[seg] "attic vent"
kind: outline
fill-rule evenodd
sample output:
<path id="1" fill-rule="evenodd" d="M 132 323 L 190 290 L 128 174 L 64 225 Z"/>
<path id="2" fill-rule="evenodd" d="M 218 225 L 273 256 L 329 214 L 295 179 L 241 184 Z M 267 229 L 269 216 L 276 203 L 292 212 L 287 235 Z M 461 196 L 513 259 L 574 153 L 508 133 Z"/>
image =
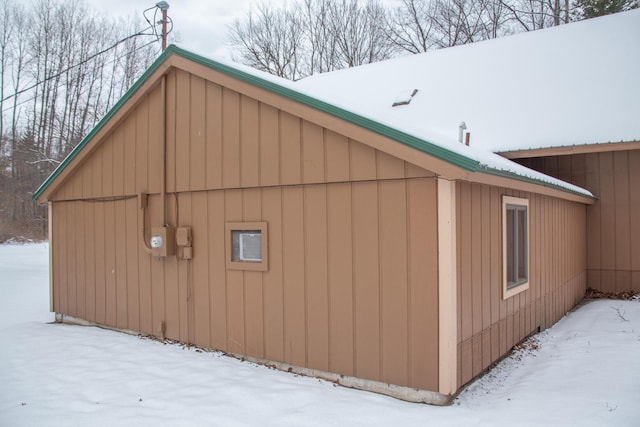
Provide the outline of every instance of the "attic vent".
<path id="1" fill-rule="evenodd" d="M 392 106 L 393 107 L 404 105 L 408 105 L 416 94 L 417 94 L 418 90 L 416 89 L 412 89 L 414 90 L 409 90 L 401 92 L 396 98 L 393 103 Z"/>

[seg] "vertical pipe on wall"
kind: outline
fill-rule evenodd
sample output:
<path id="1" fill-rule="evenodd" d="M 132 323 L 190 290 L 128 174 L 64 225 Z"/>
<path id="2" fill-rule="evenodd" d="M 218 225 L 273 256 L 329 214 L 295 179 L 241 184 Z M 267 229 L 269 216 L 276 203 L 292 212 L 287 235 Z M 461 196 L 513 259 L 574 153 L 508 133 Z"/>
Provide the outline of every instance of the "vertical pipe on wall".
<path id="1" fill-rule="evenodd" d="M 161 82 L 161 116 L 162 114 L 160 129 L 160 136 L 162 144 L 162 157 L 161 174 L 162 178 L 161 185 L 161 196 L 162 218 L 162 226 L 166 225 L 166 151 L 167 147 L 166 132 L 166 78 L 167 80 L 166 74 L 163 74 Z"/>
<path id="2" fill-rule="evenodd" d="M 166 74 L 162 76 L 161 85 L 161 112 L 160 129 L 161 147 L 162 151 L 161 156 L 161 190 L 160 188 L 162 226 L 166 226 L 166 150 L 167 146 L 166 135 Z M 145 237 L 146 233 L 145 218 L 146 209 L 148 205 L 147 193 L 141 193 L 138 195 L 139 209 L 139 221 L 138 219 L 140 237 L 143 249 L 146 253 L 151 254 L 155 253 L 149 246 Z"/>

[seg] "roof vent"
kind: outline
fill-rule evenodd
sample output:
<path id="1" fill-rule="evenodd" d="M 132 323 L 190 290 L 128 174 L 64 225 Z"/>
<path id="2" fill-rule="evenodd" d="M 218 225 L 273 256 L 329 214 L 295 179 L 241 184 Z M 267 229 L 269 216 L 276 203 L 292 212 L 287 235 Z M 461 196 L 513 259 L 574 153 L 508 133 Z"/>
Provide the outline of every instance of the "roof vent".
<path id="1" fill-rule="evenodd" d="M 412 89 L 414 90 L 407 90 L 402 92 L 397 96 L 392 105 L 392 107 L 394 107 L 404 105 L 408 105 L 416 94 L 417 94 L 418 90 L 416 89 Z"/>
<path id="2" fill-rule="evenodd" d="M 458 139 L 461 144 L 464 143 L 464 135 L 465 131 L 467 128 L 466 124 L 463 120 L 459 125 L 459 137 Z"/>

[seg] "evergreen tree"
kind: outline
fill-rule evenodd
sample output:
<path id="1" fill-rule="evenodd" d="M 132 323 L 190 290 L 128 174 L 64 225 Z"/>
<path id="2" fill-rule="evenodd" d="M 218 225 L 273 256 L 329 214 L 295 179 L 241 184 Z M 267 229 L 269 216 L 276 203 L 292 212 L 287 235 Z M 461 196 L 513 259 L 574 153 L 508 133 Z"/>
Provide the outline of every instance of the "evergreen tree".
<path id="1" fill-rule="evenodd" d="M 638 8 L 639 4 L 638 0 L 577 0 L 575 3 L 576 10 L 580 19 L 587 19 Z"/>

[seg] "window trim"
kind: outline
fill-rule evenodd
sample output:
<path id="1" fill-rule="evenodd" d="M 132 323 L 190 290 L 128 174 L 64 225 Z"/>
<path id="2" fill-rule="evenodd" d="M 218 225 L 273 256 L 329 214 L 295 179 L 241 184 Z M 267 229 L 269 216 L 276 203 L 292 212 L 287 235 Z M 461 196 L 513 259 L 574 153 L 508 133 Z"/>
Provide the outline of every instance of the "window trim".
<path id="1" fill-rule="evenodd" d="M 530 218 L 529 199 L 502 195 L 502 253 L 503 275 L 503 301 L 529 289 L 530 281 Z M 524 260 L 526 266 L 525 279 L 518 282 L 508 283 L 508 264 L 507 217 L 507 213 L 511 206 L 520 209 L 524 208 L 525 214 L 526 243 Z M 514 255 L 514 259 L 519 259 L 520 257 Z"/>
<path id="2" fill-rule="evenodd" d="M 226 268 L 233 270 L 258 271 L 268 271 L 268 231 L 267 222 L 227 222 L 225 226 Z M 242 232 L 245 231 L 260 231 L 261 237 L 261 261 L 243 260 L 233 260 L 232 236 L 233 232 Z"/>

